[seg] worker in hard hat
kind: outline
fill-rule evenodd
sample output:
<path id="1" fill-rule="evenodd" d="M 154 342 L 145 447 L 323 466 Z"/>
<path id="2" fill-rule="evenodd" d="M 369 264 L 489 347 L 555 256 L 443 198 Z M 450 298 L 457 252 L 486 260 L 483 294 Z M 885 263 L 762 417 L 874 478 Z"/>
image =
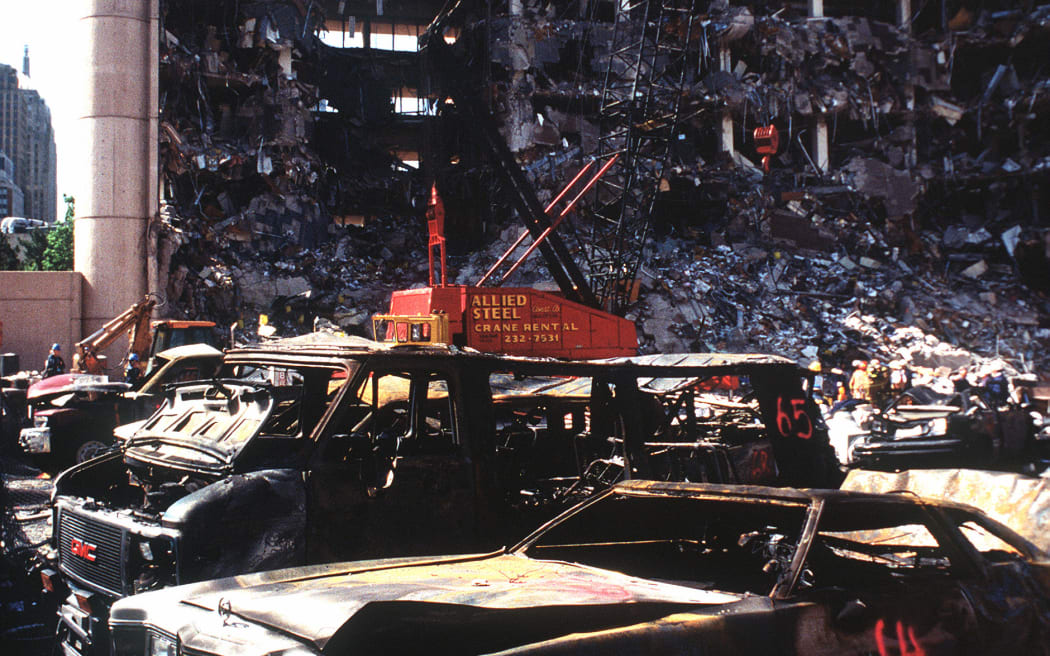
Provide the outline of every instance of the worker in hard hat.
<path id="1" fill-rule="evenodd" d="M 65 373 L 66 369 L 66 365 L 61 355 L 61 347 L 59 343 L 54 343 L 51 348 L 48 356 L 46 360 L 42 377 L 45 378 Z"/>
<path id="2" fill-rule="evenodd" d="M 813 396 L 814 400 L 818 403 L 825 403 L 825 379 L 822 373 L 822 367 L 819 360 L 814 360 L 808 365 L 808 369 L 814 374 L 812 386 Z"/>
<path id="3" fill-rule="evenodd" d="M 879 408 L 883 408 L 889 401 L 891 394 L 890 372 L 888 368 L 882 364 L 879 358 L 873 356 L 867 364 L 866 368 L 868 381 L 868 396 L 872 404 Z"/>
<path id="4" fill-rule="evenodd" d="M 131 353 L 128 358 L 128 363 L 124 375 L 124 382 L 131 384 L 134 387 L 140 382 L 142 373 L 140 367 L 140 357 L 135 353 Z"/>
<path id="5" fill-rule="evenodd" d="M 862 360 L 854 360 L 853 363 L 854 370 L 849 381 L 849 391 L 851 398 L 864 402 L 869 402 L 869 380 L 867 372 L 867 362 Z"/>

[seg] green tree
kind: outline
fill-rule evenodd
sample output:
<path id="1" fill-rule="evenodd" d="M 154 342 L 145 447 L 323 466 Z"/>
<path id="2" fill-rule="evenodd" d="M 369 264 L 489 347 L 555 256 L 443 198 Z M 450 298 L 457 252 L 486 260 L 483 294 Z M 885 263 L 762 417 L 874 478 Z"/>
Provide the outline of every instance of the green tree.
<path id="1" fill-rule="evenodd" d="M 48 246 L 48 232 L 46 229 L 36 228 L 29 230 L 29 238 L 22 243 L 23 264 L 22 269 L 28 271 L 43 271 L 43 255 Z"/>
<path id="2" fill-rule="evenodd" d="M 20 266 L 19 259 L 15 250 L 10 243 L 5 235 L 0 235 L 0 270 L 10 271 L 19 270 Z"/>
<path id="3" fill-rule="evenodd" d="M 74 257 L 74 232 L 75 198 L 69 195 L 64 195 L 63 199 L 67 206 L 64 220 L 47 232 L 47 245 L 40 257 L 41 270 L 50 271 L 69 271 L 73 269 Z"/>

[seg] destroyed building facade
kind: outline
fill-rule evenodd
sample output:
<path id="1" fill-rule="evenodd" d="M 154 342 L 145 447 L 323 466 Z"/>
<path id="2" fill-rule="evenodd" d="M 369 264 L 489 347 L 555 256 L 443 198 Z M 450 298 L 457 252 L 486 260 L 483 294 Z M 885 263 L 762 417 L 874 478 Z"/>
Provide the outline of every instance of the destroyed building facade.
<path id="1" fill-rule="evenodd" d="M 161 212 L 151 231 L 173 312 L 231 323 L 263 313 L 290 332 L 305 330 L 318 316 L 363 335 L 370 314 L 384 309 L 390 291 L 426 281 L 425 201 L 429 184 L 435 181 L 446 206 L 449 243 L 462 281 L 478 277 L 519 229 L 509 192 L 474 117 L 450 97 L 453 84 L 475 91 L 541 201 L 551 198 L 589 159 L 624 153 L 590 203 L 558 229 L 610 305 L 638 322 L 643 350 L 761 350 L 811 357 L 893 349 L 902 340 L 932 348 L 946 341 L 988 356 L 1007 355 L 1016 371 L 1045 371 L 1050 328 L 1046 181 L 1050 158 L 1045 119 L 1050 91 L 1047 57 L 1050 7 L 1010 2 L 724 2 L 572 2 L 459 3 L 443 14 L 438 3 L 274 0 L 250 3 L 161 1 Z M 454 58 L 440 59 L 418 42 L 436 16 Z M 519 273 L 520 285 L 545 282 L 547 272 L 540 263 Z"/>

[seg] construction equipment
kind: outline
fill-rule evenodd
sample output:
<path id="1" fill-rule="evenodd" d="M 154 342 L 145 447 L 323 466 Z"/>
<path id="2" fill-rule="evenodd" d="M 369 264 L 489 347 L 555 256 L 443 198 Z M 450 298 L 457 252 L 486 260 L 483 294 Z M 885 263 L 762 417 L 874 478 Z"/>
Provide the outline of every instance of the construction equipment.
<path id="1" fill-rule="evenodd" d="M 609 175 L 601 180 L 591 208 L 591 237 L 584 242 L 591 287 L 602 308 L 614 313 L 623 313 L 636 295 L 638 273 L 660 187 L 672 160 L 673 146 L 682 136 L 680 127 L 689 117 L 685 106 L 686 90 L 693 82 L 701 39 L 696 37 L 701 20 L 693 0 L 633 0 L 615 3 L 616 8 L 609 62 L 602 93 L 597 157 L 621 156 Z M 599 11 L 598 3 L 591 3 L 591 12 Z"/>
<path id="2" fill-rule="evenodd" d="M 205 344 L 221 349 L 221 345 L 215 331 L 216 325 L 214 321 L 192 320 L 161 319 L 151 321 L 151 339 L 147 362 L 149 366 L 153 366 L 156 354 L 173 348 L 194 344 Z"/>
<path id="3" fill-rule="evenodd" d="M 492 287 L 481 287 L 528 237 L 527 230 L 475 285 L 449 285 L 446 280 L 445 239 L 443 232 L 443 209 L 440 197 L 434 187 L 427 213 L 429 230 L 429 287 L 394 291 L 391 299 L 390 314 L 373 316 L 374 335 L 377 340 L 405 344 L 449 343 L 489 352 L 583 359 L 634 355 L 637 351 L 637 334 L 633 322 L 554 293 L 528 288 L 499 287 L 527 257 L 542 245 L 559 223 L 613 162 L 613 157 L 596 174 Z M 546 208 L 545 215 L 553 210 L 592 166 L 591 161 Z M 435 263 L 435 246 L 439 262 Z"/>
<path id="4" fill-rule="evenodd" d="M 158 301 L 152 294 L 147 294 L 144 298 L 130 307 L 74 346 L 72 372 L 87 373 L 102 375 L 106 369 L 106 356 L 101 352 L 116 341 L 121 335 L 128 333 L 129 339 L 127 355 L 134 353 L 145 362 L 153 356 L 157 344 L 160 350 L 184 344 L 201 342 L 215 345 L 215 338 L 211 335 L 216 323 L 209 321 L 151 320 L 151 314 Z"/>
<path id="5" fill-rule="evenodd" d="M 129 332 L 128 353 L 136 353 L 143 358 L 148 355 L 151 337 L 149 328 L 151 313 L 156 304 L 156 299 L 149 295 L 109 321 L 96 331 L 75 345 L 71 372 L 104 374 L 106 357 L 100 353 L 122 335 Z"/>
<path id="6" fill-rule="evenodd" d="M 375 339 L 405 344 L 449 343 L 489 352 L 579 358 L 598 358 L 634 355 L 637 351 L 637 333 L 633 322 L 599 309 L 599 301 L 554 229 L 619 157 L 612 156 L 553 219 L 549 215 L 596 163 L 590 161 L 546 208 L 542 206 L 487 110 L 461 72 L 462 67 L 443 37 L 445 22 L 462 5 L 455 1 L 433 21 L 420 41 L 442 75 L 443 81 L 458 110 L 475 128 L 490 160 L 509 189 L 515 206 L 527 229 L 476 285 L 449 285 L 446 280 L 444 224 L 444 208 L 435 186 L 432 190 L 427 212 L 429 231 L 429 287 L 393 292 L 389 314 L 373 317 Z M 539 250 L 562 294 L 527 288 L 500 287 L 533 251 Z M 494 282 L 493 276 L 530 234 L 534 240 L 525 253 Z M 435 265 L 435 247 L 438 251 L 439 264 Z M 436 265 L 441 275 L 435 279 Z"/>

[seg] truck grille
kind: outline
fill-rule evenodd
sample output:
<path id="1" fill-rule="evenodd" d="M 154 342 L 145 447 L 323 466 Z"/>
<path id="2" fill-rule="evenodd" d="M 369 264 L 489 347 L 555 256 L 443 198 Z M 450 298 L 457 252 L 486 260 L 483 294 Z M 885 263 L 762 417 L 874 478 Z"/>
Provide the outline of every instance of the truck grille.
<path id="1" fill-rule="evenodd" d="M 63 570 L 68 574 L 116 596 L 122 596 L 123 531 L 118 527 L 110 525 L 60 509 L 58 520 L 58 541 L 60 560 Z"/>

